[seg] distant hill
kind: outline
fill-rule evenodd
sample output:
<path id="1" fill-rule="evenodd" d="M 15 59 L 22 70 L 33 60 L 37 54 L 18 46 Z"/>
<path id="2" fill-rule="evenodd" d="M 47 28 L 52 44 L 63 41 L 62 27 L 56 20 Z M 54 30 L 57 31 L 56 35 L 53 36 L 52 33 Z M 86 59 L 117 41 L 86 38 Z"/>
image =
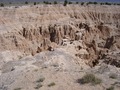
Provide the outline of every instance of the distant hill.
<path id="1" fill-rule="evenodd" d="M 26 2 L 24 1 L 32 2 L 36 2 L 49 1 L 65 1 L 63 0 L 0 0 L 0 2 Z M 78 1 L 87 2 L 92 1 L 92 2 L 96 1 L 94 2 L 116 2 L 120 3 L 120 0 L 67 0 L 70 1 L 76 1 L 80 2 Z"/>

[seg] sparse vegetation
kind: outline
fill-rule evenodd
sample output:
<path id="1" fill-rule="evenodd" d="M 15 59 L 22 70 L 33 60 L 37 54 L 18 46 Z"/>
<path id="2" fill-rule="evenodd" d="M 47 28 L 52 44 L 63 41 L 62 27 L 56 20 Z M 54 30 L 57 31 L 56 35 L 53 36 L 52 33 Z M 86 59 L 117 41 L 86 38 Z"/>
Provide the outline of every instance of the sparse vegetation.
<path id="1" fill-rule="evenodd" d="M 21 90 L 21 88 L 16 88 L 13 90 Z"/>
<path id="2" fill-rule="evenodd" d="M 37 83 L 42 82 L 46 79 L 43 77 L 44 78 L 40 78 L 40 79 L 36 81 Z"/>
<path id="3" fill-rule="evenodd" d="M 42 2 L 45 4 L 51 4 L 51 2 L 45 1 Z"/>
<path id="4" fill-rule="evenodd" d="M 106 2 L 105 5 L 111 5 L 111 3 Z"/>
<path id="5" fill-rule="evenodd" d="M 79 2 L 76 2 L 76 4 L 79 4 Z"/>
<path id="6" fill-rule="evenodd" d="M 114 90 L 114 87 L 112 86 L 106 89 L 107 90 Z"/>
<path id="7" fill-rule="evenodd" d="M 104 3 L 100 3 L 100 5 L 104 5 Z"/>
<path id="8" fill-rule="evenodd" d="M 67 6 L 68 2 L 69 1 L 65 0 L 63 6 Z"/>
<path id="9" fill-rule="evenodd" d="M 55 86 L 55 83 L 53 82 L 49 84 L 48 83 L 48 87 Z"/>
<path id="10" fill-rule="evenodd" d="M 37 86 L 33 88 L 38 89 L 40 88 L 44 85 L 41 84 L 37 84 Z"/>
<path id="11" fill-rule="evenodd" d="M 103 4 L 105 5 L 120 5 L 120 3 L 110 3 L 106 2 L 106 3 Z"/>
<path id="12" fill-rule="evenodd" d="M 119 5 L 120 5 L 120 3 L 116 4 Z"/>
<path id="13" fill-rule="evenodd" d="M 72 4 L 72 2 L 69 2 L 69 4 Z"/>
<path id="14" fill-rule="evenodd" d="M 84 5 L 84 2 L 81 2 L 81 5 Z"/>
<path id="15" fill-rule="evenodd" d="M 1 2 L 0 7 L 4 7 L 4 4 L 2 3 Z"/>
<path id="16" fill-rule="evenodd" d="M 97 2 L 93 2 L 93 4 L 99 4 Z"/>
<path id="17" fill-rule="evenodd" d="M 25 3 L 26 4 L 28 4 L 27 0 Z"/>
<path id="18" fill-rule="evenodd" d="M 117 75 L 115 74 L 111 74 L 109 77 L 109 78 L 116 79 L 117 77 Z"/>
<path id="19" fill-rule="evenodd" d="M 88 4 L 93 4 L 93 2 L 88 2 Z"/>
<path id="20" fill-rule="evenodd" d="M 34 6 L 35 5 L 38 3 L 34 2 Z"/>
<path id="21" fill-rule="evenodd" d="M 36 72 L 39 70 L 37 69 L 33 70 Z"/>
<path id="22" fill-rule="evenodd" d="M 97 4 L 104 5 L 120 5 L 120 3 L 116 3 L 104 2 L 106 3 L 102 2 L 101 3 L 95 2 L 87 2 L 86 5 L 92 4 L 97 5 Z M 85 3 L 83 2 L 80 4 L 83 5 Z"/>
<path id="23" fill-rule="evenodd" d="M 83 70 L 83 67 L 81 67 L 81 70 Z"/>
<path id="24" fill-rule="evenodd" d="M 23 56 L 18 56 L 18 59 L 21 59 L 22 57 Z"/>
<path id="25" fill-rule="evenodd" d="M 37 85 L 37 86 L 33 88 L 38 89 L 42 87 L 44 85 L 40 84 L 46 79 L 43 77 L 41 78 L 40 78 L 36 81 Z"/>
<path id="26" fill-rule="evenodd" d="M 12 4 L 10 1 L 9 4 Z"/>
<path id="27" fill-rule="evenodd" d="M 54 4 L 58 4 L 57 1 L 54 1 Z"/>
<path id="28" fill-rule="evenodd" d="M 87 5 L 92 4 L 97 5 L 95 4 L 99 4 L 96 2 L 88 2 Z"/>
<path id="29" fill-rule="evenodd" d="M 91 83 L 93 85 L 99 84 L 103 81 L 102 80 L 96 77 L 94 76 L 96 75 L 90 74 L 86 74 L 86 75 L 81 78 L 83 79 L 78 79 L 78 81 L 77 82 L 82 84 Z"/>
<path id="30" fill-rule="evenodd" d="M 46 4 L 46 1 L 43 1 L 44 4 Z"/>

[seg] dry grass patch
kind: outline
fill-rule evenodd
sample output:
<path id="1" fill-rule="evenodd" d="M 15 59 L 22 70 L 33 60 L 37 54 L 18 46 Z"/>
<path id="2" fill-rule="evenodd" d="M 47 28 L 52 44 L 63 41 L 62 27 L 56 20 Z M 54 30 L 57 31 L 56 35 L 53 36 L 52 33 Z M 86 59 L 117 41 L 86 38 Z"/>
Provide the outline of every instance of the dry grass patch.
<path id="1" fill-rule="evenodd" d="M 114 87 L 112 86 L 106 89 L 107 90 L 114 90 Z"/>
<path id="2" fill-rule="evenodd" d="M 37 86 L 33 88 L 38 89 L 40 88 L 44 85 L 41 84 L 37 84 Z"/>
<path id="3" fill-rule="evenodd" d="M 21 90 L 23 88 L 16 88 L 13 90 Z"/>
<path id="4" fill-rule="evenodd" d="M 48 83 L 48 87 L 55 86 L 55 83 L 53 82 L 49 84 Z"/>
<path id="5" fill-rule="evenodd" d="M 39 83 L 44 81 L 46 79 L 44 77 L 39 79 L 35 82 Z"/>
<path id="6" fill-rule="evenodd" d="M 86 74 L 86 75 L 82 77 L 82 78 L 77 80 L 78 83 L 83 84 L 91 83 L 92 85 L 96 85 L 101 83 L 102 81 L 102 80 L 98 78 L 93 74 Z"/>

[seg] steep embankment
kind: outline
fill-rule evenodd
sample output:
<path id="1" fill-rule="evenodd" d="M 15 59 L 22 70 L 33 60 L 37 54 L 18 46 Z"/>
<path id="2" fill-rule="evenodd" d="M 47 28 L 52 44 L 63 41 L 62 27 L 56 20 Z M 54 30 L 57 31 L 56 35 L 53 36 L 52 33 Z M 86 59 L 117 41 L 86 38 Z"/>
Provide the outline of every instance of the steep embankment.
<path id="1" fill-rule="evenodd" d="M 17 50 L 22 52 L 22 53 L 35 55 L 37 53 L 41 52 L 41 51 L 50 49 L 55 47 L 68 45 L 67 44 L 67 42 L 70 42 L 70 44 L 74 44 L 74 40 L 79 42 L 79 44 L 75 45 L 74 46 L 76 50 L 76 53 L 72 53 L 77 56 L 86 60 L 89 61 L 90 66 L 93 66 L 98 62 L 95 60 L 103 58 L 104 54 L 114 50 L 116 51 L 120 49 L 120 38 L 119 40 L 120 34 L 120 6 L 89 6 L 69 5 L 65 7 L 61 5 L 41 5 L 39 6 L 26 6 L 15 8 L 16 7 L 6 8 L 0 8 L 0 51 L 11 50 Z M 81 49 L 86 50 L 84 51 L 88 53 L 81 54 Z"/>
<path id="2" fill-rule="evenodd" d="M 37 6 L 26 6 L 15 8 L 17 7 L 10 7 L 0 8 L 0 90 L 34 90 L 38 89 L 45 90 L 107 90 L 112 88 L 116 90 L 120 89 L 120 45 L 120 6 L 98 6 L 100 5 L 94 6 L 95 5 L 89 6 L 69 5 L 65 7 L 61 5 L 41 5 Z M 88 77 L 84 79 L 87 80 L 89 84 L 83 84 L 84 80 L 82 77 L 86 77 L 87 73 Z M 92 72 L 92 77 L 88 74 Z"/>

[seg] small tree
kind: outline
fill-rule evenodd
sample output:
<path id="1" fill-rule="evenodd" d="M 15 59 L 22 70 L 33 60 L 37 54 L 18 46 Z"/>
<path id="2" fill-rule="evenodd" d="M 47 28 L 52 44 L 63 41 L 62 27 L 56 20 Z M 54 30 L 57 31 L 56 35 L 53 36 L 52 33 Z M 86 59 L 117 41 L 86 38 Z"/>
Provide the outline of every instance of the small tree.
<path id="1" fill-rule="evenodd" d="M 0 5 L 2 7 L 4 7 L 4 4 L 2 2 Z"/>
<path id="2" fill-rule="evenodd" d="M 44 4 L 48 4 L 48 2 L 47 1 L 43 1 Z"/>
<path id="3" fill-rule="evenodd" d="M 54 1 L 54 4 L 58 4 L 57 1 Z"/>
<path id="4" fill-rule="evenodd" d="M 46 4 L 49 4 L 48 0 L 47 2 L 46 0 Z"/>
<path id="5" fill-rule="evenodd" d="M 104 5 L 104 3 L 100 3 L 100 5 Z"/>
<path id="6" fill-rule="evenodd" d="M 51 2 L 45 1 L 42 2 L 45 4 L 51 4 Z"/>
<path id="7" fill-rule="evenodd" d="M 63 6 L 67 6 L 68 2 L 69 1 L 65 0 Z"/>
<path id="8" fill-rule="evenodd" d="M 28 4 L 27 0 L 25 3 L 26 4 Z"/>
<path id="9" fill-rule="evenodd" d="M 82 77 L 82 78 L 77 80 L 78 83 L 84 84 L 91 83 L 92 85 L 96 85 L 102 83 L 102 80 L 98 78 L 93 74 L 86 74 L 86 75 Z"/>
<path id="10" fill-rule="evenodd" d="M 81 5 L 84 5 L 84 2 L 81 2 Z"/>
<path id="11" fill-rule="evenodd" d="M 9 4 L 12 4 L 10 1 Z"/>
<path id="12" fill-rule="evenodd" d="M 93 4 L 97 4 L 97 2 L 93 2 Z"/>
<path id="13" fill-rule="evenodd" d="M 107 5 L 111 5 L 111 3 L 106 2 L 105 4 Z"/>
<path id="14" fill-rule="evenodd" d="M 86 4 L 93 4 L 93 2 L 89 2 Z"/>
<path id="15" fill-rule="evenodd" d="M 114 86 L 112 86 L 106 89 L 107 90 L 114 90 Z"/>
<path id="16" fill-rule="evenodd" d="M 43 1 L 44 5 L 46 2 L 47 1 Z"/>
<path id="17" fill-rule="evenodd" d="M 48 4 L 53 4 L 50 2 L 48 2 Z"/>
<path id="18" fill-rule="evenodd" d="M 79 4 L 79 2 L 76 2 L 76 4 Z"/>
<path id="19" fill-rule="evenodd" d="M 120 3 L 116 4 L 120 6 Z"/>
<path id="20" fill-rule="evenodd" d="M 38 3 L 34 2 L 34 6 L 35 5 Z"/>
<path id="21" fill-rule="evenodd" d="M 86 5 L 89 5 L 89 3 L 86 3 Z"/>
<path id="22" fill-rule="evenodd" d="M 72 4 L 72 2 L 69 2 L 69 4 Z"/>

